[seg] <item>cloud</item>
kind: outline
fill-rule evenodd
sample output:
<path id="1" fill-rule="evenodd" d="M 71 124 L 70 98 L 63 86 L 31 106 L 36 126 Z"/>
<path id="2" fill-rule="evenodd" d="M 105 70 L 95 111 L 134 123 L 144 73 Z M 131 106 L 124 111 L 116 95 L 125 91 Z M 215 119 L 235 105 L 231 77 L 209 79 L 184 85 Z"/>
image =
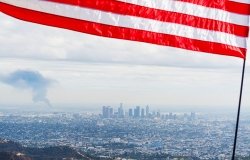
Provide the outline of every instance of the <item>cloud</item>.
<path id="1" fill-rule="evenodd" d="M 49 106 L 51 106 L 49 99 L 47 97 L 47 92 L 48 88 L 51 84 L 53 81 L 49 79 L 46 78 L 38 72 L 37 71 L 25 70 L 18 70 L 14 72 L 13 72 L 8 75 L 2 76 L 0 78 L 0 82 L 2 82 L 16 88 L 23 89 L 31 89 L 33 94 L 33 101 L 36 102 L 43 102 L 47 104 Z"/>
<path id="2" fill-rule="evenodd" d="M 86 63 L 98 63 L 121 64 L 149 65 L 179 67 L 191 67 L 197 68 L 204 67 L 208 68 L 237 67 L 242 65 L 241 59 L 232 57 L 222 56 L 184 50 L 175 48 L 144 43 L 121 40 L 99 37 L 91 35 L 50 27 L 25 22 L 12 18 L 0 13 L 0 21 L 4 23 L 3 27 L 0 31 L 0 58 L 17 58 L 30 59 L 64 61 Z"/>

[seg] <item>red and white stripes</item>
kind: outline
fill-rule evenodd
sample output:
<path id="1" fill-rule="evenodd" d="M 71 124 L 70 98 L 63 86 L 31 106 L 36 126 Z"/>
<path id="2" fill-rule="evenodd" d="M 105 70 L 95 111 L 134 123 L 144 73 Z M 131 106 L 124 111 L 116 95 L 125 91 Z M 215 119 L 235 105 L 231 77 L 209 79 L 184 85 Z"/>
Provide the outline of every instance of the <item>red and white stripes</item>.
<path id="1" fill-rule="evenodd" d="M 214 0 L 123 0 L 0 0 L 0 10 L 4 13 L 20 19 L 36 23 L 68 29 L 81 32 L 100 36 L 144 42 L 181 48 L 196 51 L 240 57 L 245 59 L 246 53 L 246 39 L 248 36 L 248 19 L 249 13 L 236 6 L 238 5 L 247 8 L 249 5 L 247 0 L 236 0 L 232 1 L 226 0 L 221 0 L 220 3 L 215 3 Z M 232 3 L 235 7 L 231 7 Z"/>

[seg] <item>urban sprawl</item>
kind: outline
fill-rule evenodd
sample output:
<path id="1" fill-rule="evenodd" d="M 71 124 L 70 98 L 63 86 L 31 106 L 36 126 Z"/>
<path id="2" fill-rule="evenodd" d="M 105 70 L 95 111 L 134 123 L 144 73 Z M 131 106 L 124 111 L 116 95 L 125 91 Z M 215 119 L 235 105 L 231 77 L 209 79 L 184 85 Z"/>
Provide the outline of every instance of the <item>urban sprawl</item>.
<path id="1" fill-rule="evenodd" d="M 138 106 L 124 109 L 121 103 L 119 107 L 102 106 L 99 113 L 88 113 L 84 112 L 74 113 L 63 112 L 43 113 L 0 113 L 0 137 L 20 142 L 23 146 L 37 147 L 41 147 L 67 145 L 85 154 L 102 159 L 172 159 L 180 157 L 187 158 L 210 159 L 230 159 L 231 155 L 234 135 L 235 117 L 233 116 L 191 112 L 185 113 L 174 112 L 162 113 L 159 111 L 151 111 L 149 106 L 142 107 Z M 246 157 L 250 155 L 250 120 L 246 118 L 242 118 L 240 124 L 239 136 L 237 150 L 237 156 Z"/>

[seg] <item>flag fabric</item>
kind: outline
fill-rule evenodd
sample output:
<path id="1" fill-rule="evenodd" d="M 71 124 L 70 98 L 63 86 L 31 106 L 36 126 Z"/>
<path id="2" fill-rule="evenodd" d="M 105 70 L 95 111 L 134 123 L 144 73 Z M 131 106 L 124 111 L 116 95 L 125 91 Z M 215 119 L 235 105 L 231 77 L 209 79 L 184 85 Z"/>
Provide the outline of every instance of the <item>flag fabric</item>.
<path id="1" fill-rule="evenodd" d="M 180 48 L 195 51 L 245 58 L 247 48 L 246 41 L 248 36 L 249 28 L 250 0 L 0 0 L 0 11 L 6 14 L 22 20 L 76 31 L 99 36 L 143 42 Z"/>

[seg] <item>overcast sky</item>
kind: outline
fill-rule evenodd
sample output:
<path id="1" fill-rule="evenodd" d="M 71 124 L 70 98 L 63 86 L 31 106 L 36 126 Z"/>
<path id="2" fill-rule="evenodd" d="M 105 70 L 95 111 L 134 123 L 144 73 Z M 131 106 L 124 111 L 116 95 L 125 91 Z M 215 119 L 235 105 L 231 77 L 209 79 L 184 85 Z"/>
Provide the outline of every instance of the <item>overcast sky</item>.
<path id="1" fill-rule="evenodd" d="M 122 101 L 126 107 L 138 105 L 144 106 L 148 104 L 157 108 L 176 106 L 209 107 L 214 108 L 218 107 L 236 109 L 238 102 L 242 64 L 242 59 L 231 57 L 187 51 L 180 49 L 149 44 L 104 38 L 30 23 L 25 22 L 0 14 L 0 101 L 1 107 L 20 105 L 32 105 L 35 107 L 57 107 L 64 106 L 71 107 L 75 105 L 82 107 L 91 106 L 100 107 L 103 105 L 117 105 Z M 249 56 L 247 59 L 246 75 L 243 99 L 243 108 L 250 108 L 250 87 Z"/>

